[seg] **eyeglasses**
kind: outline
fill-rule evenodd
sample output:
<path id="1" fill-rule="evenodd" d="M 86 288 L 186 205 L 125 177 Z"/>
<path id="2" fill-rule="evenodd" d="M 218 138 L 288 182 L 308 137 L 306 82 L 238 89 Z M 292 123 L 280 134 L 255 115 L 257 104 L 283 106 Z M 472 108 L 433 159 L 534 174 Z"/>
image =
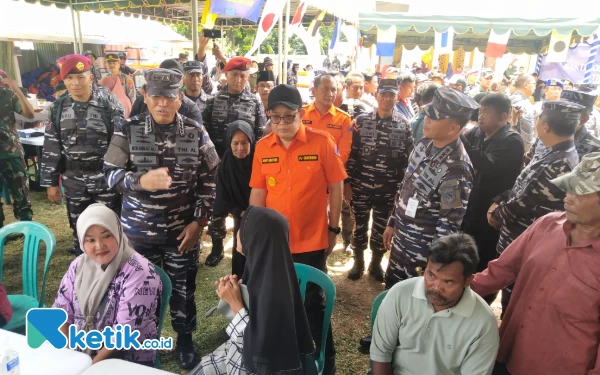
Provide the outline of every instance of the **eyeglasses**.
<path id="1" fill-rule="evenodd" d="M 295 119 L 298 114 L 297 112 L 296 114 L 292 115 L 286 115 L 282 117 L 281 116 L 273 115 L 270 116 L 270 119 L 273 124 L 279 124 L 282 119 L 283 119 L 285 123 L 290 124 L 294 123 Z"/>

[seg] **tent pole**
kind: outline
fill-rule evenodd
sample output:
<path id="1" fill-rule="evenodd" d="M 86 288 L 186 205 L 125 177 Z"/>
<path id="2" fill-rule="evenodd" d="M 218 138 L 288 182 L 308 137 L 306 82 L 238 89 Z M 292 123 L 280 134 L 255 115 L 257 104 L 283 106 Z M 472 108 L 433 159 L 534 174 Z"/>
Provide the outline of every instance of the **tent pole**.
<path id="1" fill-rule="evenodd" d="M 283 74 L 282 83 L 287 84 L 287 75 L 288 74 L 287 67 L 288 57 L 289 43 L 289 29 L 290 7 L 290 1 L 292 0 L 287 0 L 286 5 L 285 31 L 284 46 L 284 51 Z"/>
<path id="2" fill-rule="evenodd" d="M 282 83 L 282 77 L 283 79 L 282 70 L 282 62 L 283 40 L 283 9 L 280 15 L 278 29 L 278 59 L 277 57 L 278 66 L 277 83 L 280 84 Z"/>
<path id="3" fill-rule="evenodd" d="M 83 43 L 83 37 L 82 33 L 80 16 L 80 12 L 76 12 L 77 17 L 78 33 L 79 49 L 80 53 L 83 53 L 84 52 Z"/>
<path id="4" fill-rule="evenodd" d="M 75 12 L 73 8 L 72 1 L 73 0 L 70 0 L 69 3 L 71 11 L 72 26 L 73 32 L 73 39 L 74 53 L 79 53 L 79 47 L 77 39 L 77 34 L 75 20 Z"/>
<path id="5" fill-rule="evenodd" d="M 193 51 L 193 55 L 191 56 L 196 56 L 198 52 L 198 46 L 199 48 L 198 39 L 198 0 L 192 0 L 191 2 L 192 24 L 192 31 Z"/>

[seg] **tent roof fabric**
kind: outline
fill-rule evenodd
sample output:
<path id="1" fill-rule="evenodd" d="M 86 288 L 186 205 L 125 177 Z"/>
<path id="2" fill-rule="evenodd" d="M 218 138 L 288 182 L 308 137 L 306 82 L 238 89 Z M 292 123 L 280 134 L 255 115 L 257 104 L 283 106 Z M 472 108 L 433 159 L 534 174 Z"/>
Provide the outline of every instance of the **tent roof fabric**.
<path id="1" fill-rule="evenodd" d="M 363 30 L 369 30 L 375 27 L 379 29 L 386 30 L 395 25 L 398 31 L 408 31 L 412 29 L 420 33 L 427 33 L 430 29 L 440 32 L 446 32 L 449 27 L 453 27 L 456 34 L 463 34 L 470 31 L 476 34 L 488 34 L 492 28 L 498 35 L 510 30 L 517 36 L 529 35 L 532 31 L 536 36 L 546 36 L 554 30 L 561 35 L 566 35 L 575 30 L 579 35 L 586 36 L 592 35 L 595 30 L 600 26 L 600 18 L 591 17 L 587 18 L 555 18 L 533 19 L 505 18 L 493 18 L 458 16 L 427 16 L 411 15 L 400 13 L 381 13 L 371 12 L 367 13 L 361 12 L 359 16 L 359 28 Z"/>

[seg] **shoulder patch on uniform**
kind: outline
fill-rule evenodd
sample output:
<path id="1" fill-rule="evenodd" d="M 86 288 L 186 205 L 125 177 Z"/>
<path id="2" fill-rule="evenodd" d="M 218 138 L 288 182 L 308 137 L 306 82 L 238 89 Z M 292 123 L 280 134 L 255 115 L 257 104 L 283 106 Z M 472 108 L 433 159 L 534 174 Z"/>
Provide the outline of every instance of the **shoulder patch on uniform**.
<path id="1" fill-rule="evenodd" d="M 262 164 L 270 164 L 279 163 L 279 157 L 269 157 L 265 158 L 262 158 Z"/>
<path id="2" fill-rule="evenodd" d="M 441 209 L 447 209 L 458 208 L 462 206 L 462 202 L 460 194 L 460 185 L 458 180 L 449 180 L 441 184 L 439 188 L 439 193 L 441 200 Z"/>
<path id="3" fill-rule="evenodd" d="M 318 155 L 314 154 L 315 155 L 299 155 L 298 157 L 298 161 L 318 161 Z"/>

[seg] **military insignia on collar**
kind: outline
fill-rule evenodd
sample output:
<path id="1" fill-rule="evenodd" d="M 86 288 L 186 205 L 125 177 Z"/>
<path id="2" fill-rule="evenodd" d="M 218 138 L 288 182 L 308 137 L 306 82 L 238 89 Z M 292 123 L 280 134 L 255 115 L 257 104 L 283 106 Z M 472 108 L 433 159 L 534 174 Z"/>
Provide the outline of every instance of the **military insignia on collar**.
<path id="1" fill-rule="evenodd" d="M 80 71 L 84 69 L 84 64 L 82 62 L 78 62 L 76 66 L 76 68 Z"/>

